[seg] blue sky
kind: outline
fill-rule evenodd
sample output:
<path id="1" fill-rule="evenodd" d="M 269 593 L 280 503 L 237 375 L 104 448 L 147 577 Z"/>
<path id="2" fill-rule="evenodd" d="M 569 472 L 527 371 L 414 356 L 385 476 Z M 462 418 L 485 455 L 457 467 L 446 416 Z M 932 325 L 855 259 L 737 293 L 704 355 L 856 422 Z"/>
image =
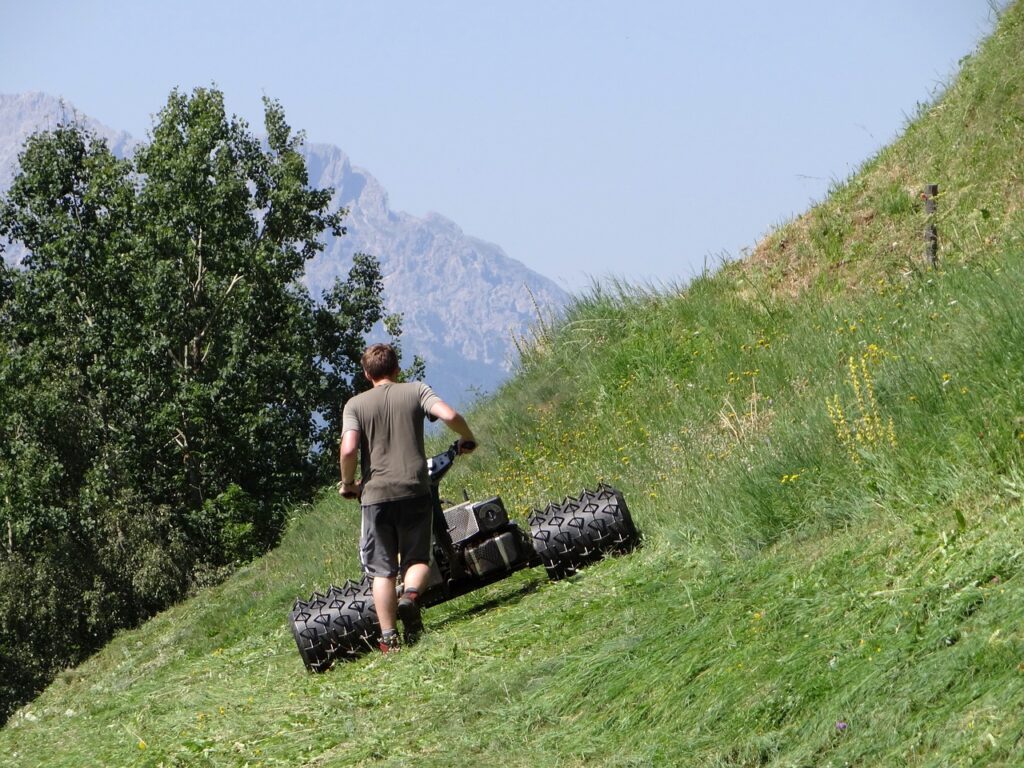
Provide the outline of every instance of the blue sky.
<path id="1" fill-rule="evenodd" d="M 513 257 L 574 291 L 607 274 L 638 282 L 679 282 L 725 255 L 736 257 L 774 226 L 801 212 L 897 135 L 911 115 L 954 75 L 960 60 L 993 28 L 995 3 L 984 0 L 866 0 L 850 3 L 792 0 L 785 2 L 564 1 L 304 2 L 182 0 L 176 3 L 0 0 L 0 92 L 44 91 L 62 97 L 107 125 L 143 137 L 171 88 L 216 85 L 224 91 L 229 109 L 260 129 L 262 95 L 280 100 L 293 127 L 305 130 L 309 140 L 338 145 L 388 189 L 392 207 L 418 216 L 434 210 L 454 220 L 469 234 L 499 244 Z"/>

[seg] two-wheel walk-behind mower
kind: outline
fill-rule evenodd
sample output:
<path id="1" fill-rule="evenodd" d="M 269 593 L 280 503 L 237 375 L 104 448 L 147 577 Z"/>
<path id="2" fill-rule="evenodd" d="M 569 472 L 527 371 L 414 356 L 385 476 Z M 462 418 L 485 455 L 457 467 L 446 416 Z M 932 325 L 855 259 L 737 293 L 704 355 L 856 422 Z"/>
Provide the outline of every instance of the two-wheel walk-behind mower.
<path id="1" fill-rule="evenodd" d="M 429 579 L 420 597 L 421 606 L 432 606 L 503 579 L 518 570 L 543 565 L 551 579 L 565 578 L 607 554 L 628 552 L 637 545 L 639 537 L 622 494 L 614 488 L 603 484 L 532 513 L 529 518 L 530 534 L 525 533 L 508 515 L 499 496 L 443 508 L 438 483 L 453 465 L 458 453 L 457 441 L 447 450 L 428 459 L 433 505 L 433 544 Z M 366 576 L 359 581 L 346 581 L 342 587 L 332 586 L 323 595 L 315 591 L 309 600 L 296 600 L 288 619 L 304 664 L 312 671 L 323 672 L 336 661 L 350 659 L 376 647 L 380 629 L 372 594 L 372 579 Z"/>

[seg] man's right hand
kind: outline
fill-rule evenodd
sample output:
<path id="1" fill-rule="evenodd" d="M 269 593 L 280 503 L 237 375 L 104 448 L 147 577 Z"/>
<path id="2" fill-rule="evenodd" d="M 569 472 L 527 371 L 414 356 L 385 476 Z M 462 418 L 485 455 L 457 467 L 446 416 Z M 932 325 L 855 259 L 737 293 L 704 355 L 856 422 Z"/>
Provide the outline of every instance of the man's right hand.
<path id="1" fill-rule="evenodd" d="M 341 483 L 339 491 L 342 497 L 348 499 L 359 499 L 361 495 L 361 483 Z"/>
<path id="2" fill-rule="evenodd" d="M 475 450 L 478 444 L 475 438 L 459 438 L 458 445 L 458 452 L 460 455 L 470 453 Z"/>

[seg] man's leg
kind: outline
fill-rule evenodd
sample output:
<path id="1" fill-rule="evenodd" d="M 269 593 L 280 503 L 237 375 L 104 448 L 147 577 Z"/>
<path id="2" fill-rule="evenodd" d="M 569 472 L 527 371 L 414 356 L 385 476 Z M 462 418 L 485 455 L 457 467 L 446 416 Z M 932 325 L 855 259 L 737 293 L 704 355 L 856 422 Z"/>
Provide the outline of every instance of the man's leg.
<path id="1" fill-rule="evenodd" d="M 373 582 L 373 595 L 377 611 L 378 620 L 383 634 L 389 630 L 394 631 L 396 627 L 397 608 L 396 577 L 383 577 L 375 576 Z"/>
<path id="2" fill-rule="evenodd" d="M 360 558 L 365 572 L 373 575 L 373 596 L 381 631 L 381 651 L 393 650 L 397 647 L 396 620 L 397 615 L 396 576 L 380 576 L 375 574 L 384 573 L 398 574 L 395 554 L 397 547 L 397 537 L 388 503 L 362 506 L 362 531 L 360 547 Z M 394 643 L 389 640 L 393 635 Z"/>
<path id="3" fill-rule="evenodd" d="M 410 563 L 404 568 L 403 579 L 404 593 L 397 606 L 398 617 L 402 620 L 406 643 L 412 644 L 418 640 L 423 631 L 423 625 L 419 597 L 429 578 L 430 570 L 428 563 L 431 551 L 431 497 L 425 496 L 409 500 L 403 505 L 399 525 L 400 558 L 402 563 Z"/>
<path id="4" fill-rule="evenodd" d="M 404 578 L 404 589 L 403 594 L 397 605 L 398 616 L 402 620 L 405 639 L 406 643 L 410 645 L 418 641 L 423 632 L 423 625 L 419 600 L 419 596 L 427 580 L 429 573 L 429 565 L 422 563 L 415 563 L 406 570 Z"/>
<path id="5" fill-rule="evenodd" d="M 418 593 L 422 593 L 425 584 L 429 574 L 429 565 L 425 563 L 415 563 L 407 568 L 404 578 L 404 586 L 406 591 L 413 590 Z"/>

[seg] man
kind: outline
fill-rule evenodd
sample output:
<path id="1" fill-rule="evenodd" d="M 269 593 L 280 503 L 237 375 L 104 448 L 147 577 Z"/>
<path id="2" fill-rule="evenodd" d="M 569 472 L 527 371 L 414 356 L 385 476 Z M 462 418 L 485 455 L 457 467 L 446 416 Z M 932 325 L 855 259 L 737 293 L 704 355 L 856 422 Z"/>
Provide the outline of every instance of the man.
<path id="1" fill-rule="evenodd" d="M 397 383 L 400 368 L 395 350 L 388 344 L 374 344 L 364 352 L 361 361 L 365 377 L 374 387 L 350 399 L 344 407 L 340 459 L 342 497 L 360 500 L 362 513 L 360 556 L 364 571 L 373 578 L 373 594 L 381 629 L 380 650 L 385 654 L 400 647 L 396 626 L 396 615 L 402 619 L 406 643 L 414 643 L 423 629 L 418 598 L 428 576 L 431 541 L 431 498 L 424 446 L 424 418 L 433 415 L 459 435 L 459 453 L 468 453 L 476 447 L 475 438 L 464 418 L 423 383 Z M 395 582 L 400 570 L 403 576 L 403 597 L 398 601 Z M 356 481 L 357 455 L 361 469 L 361 483 Z"/>

